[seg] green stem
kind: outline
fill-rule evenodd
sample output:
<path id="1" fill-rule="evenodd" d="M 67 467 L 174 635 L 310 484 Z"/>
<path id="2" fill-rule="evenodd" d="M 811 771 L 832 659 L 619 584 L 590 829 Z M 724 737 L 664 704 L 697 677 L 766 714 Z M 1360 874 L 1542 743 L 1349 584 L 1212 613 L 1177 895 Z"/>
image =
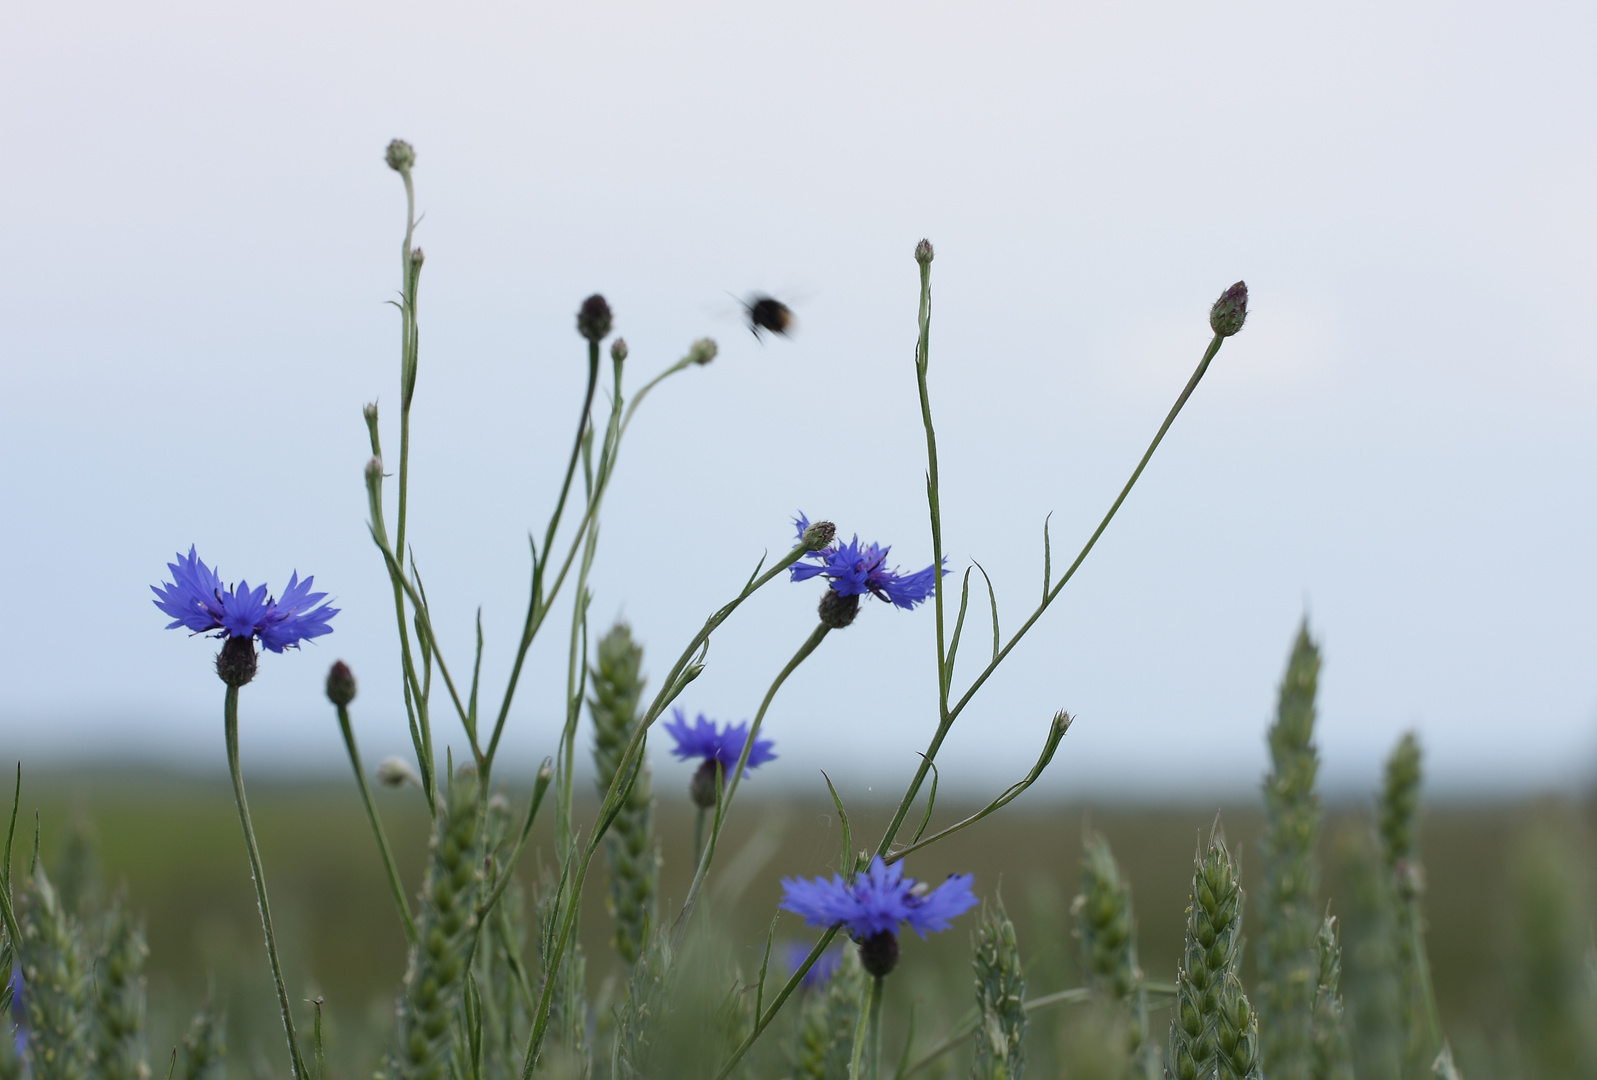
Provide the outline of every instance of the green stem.
<path id="1" fill-rule="evenodd" d="M 707 812 L 705 808 L 699 806 L 696 810 L 693 840 L 693 856 L 695 867 L 698 863 L 704 847 L 704 826 Z"/>
<path id="2" fill-rule="evenodd" d="M 795 669 L 813 653 L 829 632 L 828 625 L 820 623 L 778 674 L 768 689 L 754 718 L 723 798 L 719 802 L 708 842 L 698 860 L 697 869 L 682 909 L 673 928 L 673 946 L 680 946 L 687 924 L 708 872 L 726 816 L 745 771 L 747 762 L 768 710 L 778 691 Z"/>
<path id="3" fill-rule="evenodd" d="M 952 1050 L 968 1039 L 975 1030 L 979 1015 L 973 1010 L 957 1023 L 949 1035 L 907 1068 L 901 1075 L 907 1077 L 922 1069 L 938 1058 Z M 1028 1013 L 1058 1004 L 1083 1003 L 1092 1000 L 1091 991 L 1085 988 L 1073 988 L 1026 1001 L 1022 1007 Z"/>
<path id="4" fill-rule="evenodd" d="M 1442 1028 L 1431 976 L 1427 952 L 1421 927 L 1417 901 L 1413 901 L 1410 921 L 1412 929 L 1416 966 L 1432 1044 L 1430 1054 L 1433 1058 L 1440 1053 L 1444 1044 Z"/>
<path id="5" fill-rule="evenodd" d="M 276 987 L 295 1080 L 310 1080 L 297 1041 L 290 1005 L 277 950 L 262 866 L 249 812 L 240 765 L 238 737 L 238 688 L 230 685 L 227 689 L 224 704 L 225 741 L 229 767 L 251 867 L 271 968 Z"/>
<path id="6" fill-rule="evenodd" d="M 337 712 L 341 730 L 363 802 L 378 846 L 391 889 L 408 941 L 414 944 L 417 940 L 417 930 L 406 900 L 404 891 L 385 831 L 381 823 L 364 771 L 346 705 L 337 705 Z"/>
<path id="7" fill-rule="evenodd" d="M 865 999 L 860 1008 L 849 1072 L 849 1080 L 878 1080 L 879 1074 L 880 1040 L 880 1014 L 882 1001 L 883 977 L 875 976 L 867 983 L 864 992 Z"/>
<path id="8" fill-rule="evenodd" d="M 1013 634 L 955 704 L 943 716 L 925 754 L 877 849 L 884 856 L 892 845 L 951 726 L 976 693 L 1053 602 L 1083 563 L 1122 505 L 1170 428 L 1201 380 L 1225 339 L 1216 333 L 1200 362 L 1169 412 L 1125 485 L 1099 524 L 1068 569 L 1018 630 Z"/>
<path id="9" fill-rule="evenodd" d="M 756 1017 L 756 1022 L 752 1031 L 739 1045 L 730 1058 L 716 1075 L 715 1080 L 726 1080 L 775 1017 L 784 1004 L 801 983 L 804 977 L 830 944 L 843 924 L 837 923 L 828 928 L 803 962 L 794 970 L 765 1013 Z"/>

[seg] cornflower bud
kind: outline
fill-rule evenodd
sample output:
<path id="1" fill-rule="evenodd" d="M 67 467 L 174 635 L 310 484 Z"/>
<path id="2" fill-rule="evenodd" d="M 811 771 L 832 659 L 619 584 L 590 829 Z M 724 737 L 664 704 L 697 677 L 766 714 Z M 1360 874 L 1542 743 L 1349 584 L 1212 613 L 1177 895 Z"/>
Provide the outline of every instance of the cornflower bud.
<path id="1" fill-rule="evenodd" d="M 695 806 L 701 809 L 713 809 L 716 804 L 721 778 L 724 774 L 724 768 L 718 768 L 718 763 L 714 758 L 703 761 L 690 780 L 689 792 L 691 800 Z"/>
<path id="2" fill-rule="evenodd" d="M 378 406 L 376 402 L 371 402 L 364 405 L 362 410 L 364 419 L 368 425 L 376 423 L 378 418 Z"/>
<path id="3" fill-rule="evenodd" d="M 842 596 L 832 589 L 828 589 L 824 592 L 818 608 L 819 620 L 830 629 L 842 629 L 850 625 L 858 615 L 861 597 L 857 594 Z"/>
<path id="4" fill-rule="evenodd" d="M 718 344 L 711 338 L 702 338 L 695 341 L 690 347 L 687 358 L 693 363 L 701 366 L 706 365 L 715 359 L 718 354 Z"/>
<path id="5" fill-rule="evenodd" d="M 584 300 L 577 316 L 577 329 L 584 338 L 596 343 L 609 335 L 612 327 L 612 314 L 608 304 L 602 295 L 596 293 Z"/>
<path id="6" fill-rule="evenodd" d="M 409 783 L 421 788 L 421 781 L 409 764 L 399 757 L 389 757 L 380 763 L 375 771 L 376 779 L 386 787 L 397 788 Z"/>
<path id="7" fill-rule="evenodd" d="M 410 259 L 413 266 L 418 268 L 423 265 L 425 259 L 424 250 L 418 247 L 411 251 Z"/>
<path id="8" fill-rule="evenodd" d="M 356 681 L 350 668 L 342 661 L 337 661 L 330 669 L 326 683 L 326 692 L 329 699 L 335 706 L 345 707 L 356 697 Z"/>
<path id="9" fill-rule="evenodd" d="M 373 457 L 368 461 L 364 471 L 366 481 L 369 486 L 379 484 L 384 476 L 384 467 L 382 462 L 379 458 Z"/>
<path id="10" fill-rule="evenodd" d="M 229 637 L 218 654 L 215 661 L 218 677 L 226 684 L 236 689 L 251 682 L 257 671 L 257 655 L 251 637 Z"/>
<path id="11" fill-rule="evenodd" d="M 398 138 L 391 140 L 386 150 L 385 159 L 389 167 L 397 172 L 404 173 L 409 171 L 413 166 L 415 159 L 415 152 L 410 143 Z"/>
<path id="12" fill-rule="evenodd" d="M 932 263 L 934 256 L 934 249 L 929 239 L 922 238 L 916 246 L 914 251 L 916 262 L 924 266 Z"/>
<path id="13" fill-rule="evenodd" d="M 836 533 L 836 525 L 829 521 L 819 521 L 809 525 L 800 536 L 801 543 L 807 551 L 819 551 L 829 546 L 834 540 Z"/>
<path id="14" fill-rule="evenodd" d="M 611 349 L 611 357 L 614 362 L 619 363 L 623 363 L 627 358 L 629 354 L 628 346 L 624 338 L 617 338 L 613 343 Z"/>
<path id="15" fill-rule="evenodd" d="M 1212 306 L 1209 317 L 1211 328 L 1214 333 L 1222 337 L 1233 336 L 1241 330 L 1247 315 L 1248 292 L 1245 282 L 1239 281 L 1227 289 Z"/>

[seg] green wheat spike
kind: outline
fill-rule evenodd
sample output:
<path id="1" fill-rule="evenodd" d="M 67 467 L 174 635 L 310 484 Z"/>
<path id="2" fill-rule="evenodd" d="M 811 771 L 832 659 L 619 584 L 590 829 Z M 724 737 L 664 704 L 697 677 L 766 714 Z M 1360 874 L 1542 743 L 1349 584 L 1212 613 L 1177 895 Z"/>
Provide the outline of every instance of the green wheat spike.
<path id="1" fill-rule="evenodd" d="M 1263 867 L 1258 991 L 1263 1069 L 1272 1080 L 1310 1080 L 1312 1012 L 1318 963 L 1316 936 L 1319 923 L 1319 868 L 1315 853 L 1323 816 L 1314 788 L 1319 764 L 1314 743 L 1315 702 L 1321 655 L 1304 622 L 1299 628 L 1279 691 L 1277 714 L 1267 736 L 1273 766 L 1263 785 L 1266 820 L 1262 841 Z"/>
<path id="2" fill-rule="evenodd" d="M 1229 985 L 1239 954 L 1243 898 L 1237 868 L 1217 823 L 1206 850 L 1197 853 L 1182 959 L 1177 971 L 1176 993 L 1169 1040 L 1168 1074 L 1176 1080 L 1210 1080 L 1220 1066 L 1219 1030 L 1221 1006 L 1235 1006 L 1234 995 Z"/>
<path id="3" fill-rule="evenodd" d="M 226 1080 L 226 1010 L 215 1007 L 208 1001 L 194 1016 L 182 1040 L 180 1058 L 182 1063 L 181 1080 Z"/>
<path id="4" fill-rule="evenodd" d="M 519 1077 L 535 988 L 527 971 L 524 958 L 528 941 L 525 894 L 519 882 L 512 876 L 481 930 L 474 965 L 483 1016 L 484 1076 L 491 1078 Z M 497 794 L 488 801 L 486 831 L 488 851 L 502 852 L 513 839 L 508 800 Z"/>
<path id="5" fill-rule="evenodd" d="M 654 931 L 632 970 L 625 997 L 615 1011 L 614 1035 L 611 1052 L 610 1080 L 642 1080 L 652 1076 L 654 1044 L 659 1027 L 668 1014 L 670 1001 L 666 986 L 672 960 L 668 935 Z"/>
<path id="6" fill-rule="evenodd" d="M 16 912 L 21 933 L 19 956 L 25 982 L 24 1000 L 29 1033 L 27 1059 L 32 1080 L 86 1080 L 93 1059 L 88 1046 L 89 967 L 88 954 L 80 927 L 64 909 L 41 864 L 35 865 L 32 886 L 18 894 Z"/>
<path id="7" fill-rule="evenodd" d="M 586 958 L 577 933 L 572 932 L 563 962 L 559 964 L 554 991 L 551 997 L 548 1045 L 580 1075 L 585 1077 L 591 1070 L 591 1050 L 587 1037 L 588 1006 L 586 994 Z M 534 906 L 538 929 L 538 951 L 544 972 L 551 970 L 561 902 L 570 902 L 569 897 L 562 901 L 558 880 L 547 875 L 541 883 Z M 568 859 L 575 859 L 575 853 L 568 853 Z"/>
<path id="8" fill-rule="evenodd" d="M 605 837 L 610 889 L 607 906 L 616 924 L 611 943 L 626 965 L 635 964 L 656 917 L 656 885 L 658 854 L 653 832 L 653 803 L 648 762 L 646 758 L 627 800 Z M 598 644 L 596 662 L 591 669 L 593 695 L 588 702 L 595 726 L 593 756 L 599 793 L 607 791 L 621 764 L 621 757 L 637 726 L 639 701 L 645 682 L 641 674 L 643 649 L 633 641 L 627 624 L 617 623 Z"/>
<path id="9" fill-rule="evenodd" d="M 61 841 L 61 850 L 55 861 L 54 884 L 62 909 L 79 920 L 86 920 L 97 913 L 103 896 L 103 886 L 93 827 L 85 817 L 74 816 L 68 824 Z"/>
<path id="10" fill-rule="evenodd" d="M 975 936 L 973 964 L 978 1021 L 975 1035 L 976 1051 L 971 1074 L 973 1080 L 1022 1080 L 1025 1064 L 1024 1038 L 1026 1033 L 1025 981 L 1013 925 L 998 898 L 990 909 L 984 906 L 981 921 Z"/>
<path id="11" fill-rule="evenodd" d="M 106 921 L 105 943 L 96 960 L 94 974 L 93 1031 L 96 1059 L 95 1076 L 101 1080 L 147 1080 L 150 1072 L 146 1059 L 143 1034 L 146 1008 L 146 980 L 144 972 L 148 951 L 142 930 L 127 911 L 124 900 L 119 897 L 114 900 Z"/>
<path id="12" fill-rule="evenodd" d="M 1387 761 L 1383 788 L 1378 803 L 1379 832 L 1390 891 L 1395 900 L 1392 932 L 1399 991 L 1398 1011 L 1403 1048 L 1404 1076 L 1421 1076 L 1430 1063 L 1424 1014 L 1425 1004 L 1422 965 L 1420 900 L 1423 889 L 1423 870 L 1417 854 L 1417 826 L 1419 791 L 1422 777 L 1420 748 L 1413 732 L 1405 733 Z"/>
<path id="13" fill-rule="evenodd" d="M 1311 1042 L 1312 1080 L 1353 1080 L 1354 1076 L 1343 1003 L 1340 993 L 1341 955 L 1336 919 L 1328 915 L 1323 921 L 1317 935 L 1316 948 L 1318 963 L 1315 992 L 1312 1007 Z"/>
<path id="14" fill-rule="evenodd" d="M 838 968 L 824 986 L 806 992 L 799 1021 L 798 1032 L 791 1049 L 792 1074 L 795 1080 L 847 1080 L 853 1040 L 866 976 L 860 964 L 856 948 L 845 948 Z"/>
<path id="15" fill-rule="evenodd" d="M 1343 929 L 1343 970 L 1354 1071 L 1359 1080 L 1397 1080 L 1403 1076 L 1397 957 L 1394 946 L 1395 904 L 1390 882 L 1374 836 L 1360 827 L 1343 833 L 1337 846 L 1342 879 L 1347 883 L 1348 906 Z"/>
<path id="16" fill-rule="evenodd" d="M 469 765 L 455 773 L 435 822 L 428 869 L 417 912 L 418 941 L 411 949 L 398 1007 L 397 1038 L 393 1056 L 393 1069 L 399 1080 L 443 1080 L 448 1074 L 468 961 L 476 929 L 476 906 L 482 875 L 482 839 L 478 777 Z"/>
<path id="17" fill-rule="evenodd" d="M 1138 962 L 1135 919 L 1130 886 L 1107 841 L 1099 834 L 1088 830 L 1083 839 L 1081 892 L 1071 904 L 1082 949 L 1082 962 L 1088 985 L 1097 995 L 1123 1006 L 1128 1021 L 1126 1046 L 1133 1076 L 1159 1076 L 1161 1069 L 1159 1048 L 1150 1037 L 1143 973 Z"/>
<path id="18" fill-rule="evenodd" d="M 1226 972 L 1218 994 L 1215 1016 L 1215 1051 L 1217 1080 L 1262 1080 L 1259 1056 L 1258 1021 L 1235 970 Z"/>

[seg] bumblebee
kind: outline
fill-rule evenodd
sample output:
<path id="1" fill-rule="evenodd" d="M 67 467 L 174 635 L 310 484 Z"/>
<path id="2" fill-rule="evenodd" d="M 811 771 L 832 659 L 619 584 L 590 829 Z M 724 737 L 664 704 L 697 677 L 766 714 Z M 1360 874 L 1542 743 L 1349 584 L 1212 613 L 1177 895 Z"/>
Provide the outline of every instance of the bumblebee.
<path id="1" fill-rule="evenodd" d="M 754 294 L 747 300 L 741 301 L 750 331 L 758 340 L 763 330 L 781 336 L 788 336 L 795 323 L 792 311 L 786 304 L 768 295 Z"/>

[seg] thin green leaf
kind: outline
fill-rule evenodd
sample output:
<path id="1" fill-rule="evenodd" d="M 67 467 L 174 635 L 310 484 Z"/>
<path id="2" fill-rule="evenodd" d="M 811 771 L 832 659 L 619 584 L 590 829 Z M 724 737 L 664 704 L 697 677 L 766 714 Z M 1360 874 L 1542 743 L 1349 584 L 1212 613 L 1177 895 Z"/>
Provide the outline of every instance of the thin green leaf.
<path id="1" fill-rule="evenodd" d="M 913 1044 L 915 1033 L 915 1002 L 911 1002 L 908 1028 L 898 1064 L 894 1074 L 894 1080 L 904 1080 L 908 1072 L 910 1053 Z"/>
<path id="2" fill-rule="evenodd" d="M 982 573 L 988 588 L 992 615 L 993 633 L 993 663 L 997 662 L 999 656 L 1001 643 L 998 612 L 995 593 L 990 579 L 979 563 L 975 563 L 976 568 Z"/>
<path id="3" fill-rule="evenodd" d="M 962 585 L 960 605 L 944 665 L 945 680 L 944 693 L 952 679 L 956 656 L 960 641 L 968 604 L 968 591 L 971 568 L 967 568 Z"/>
<path id="4" fill-rule="evenodd" d="M 19 760 L 17 765 L 14 798 L 5 845 L 3 865 L 0 865 L 0 884 L 10 894 L 12 855 L 13 843 L 20 801 L 21 765 Z"/>
<path id="5" fill-rule="evenodd" d="M 826 772 L 821 770 L 840 818 L 842 830 L 842 852 L 840 864 L 840 871 L 846 879 L 852 880 L 854 873 L 850 824 L 846 812 L 833 784 Z"/>
<path id="6" fill-rule="evenodd" d="M 911 841 L 912 844 L 919 841 L 927 826 L 931 817 L 935 801 L 939 776 L 935 762 L 930 759 L 926 758 L 932 769 L 933 777 L 924 816 Z M 924 754 L 920 755 L 925 758 Z"/>
<path id="7" fill-rule="evenodd" d="M 478 695 L 484 639 L 482 625 L 482 609 L 479 605 L 476 618 L 476 650 L 468 706 L 471 728 L 474 733 L 476 727 Z"/>
<path id="8" fill-rule="evenodd" d="M 779 911 L 773 918 L 769 927 L 767 940 L 757 982 L 754 1017 L 757 1022 L 762 1013 L 763 995 L 776 924 L 781 915 Z"/>
<path id="9" fill-rule="evenodd" d="M 1044 578 L 1043 595 L 1045 600 L 1050 590 L 1051 584 L 1051 545 L 1049 533 L 1049 522 L 1052 512 L 1045 518 L 1044 533 Z"/>

